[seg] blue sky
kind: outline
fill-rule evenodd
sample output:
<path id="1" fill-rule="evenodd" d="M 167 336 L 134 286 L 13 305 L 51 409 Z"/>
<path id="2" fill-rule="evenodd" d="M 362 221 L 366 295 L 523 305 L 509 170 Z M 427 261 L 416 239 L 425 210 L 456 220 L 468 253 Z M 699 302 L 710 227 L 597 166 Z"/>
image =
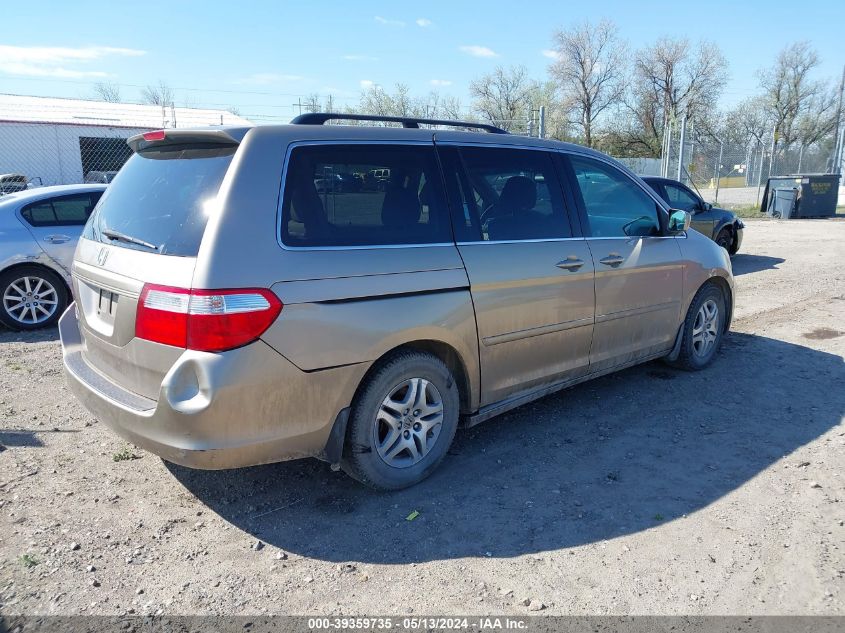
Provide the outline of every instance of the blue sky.
<path id="1" fill-rule="evenodd" d="M 0 43 L 0 93 L 74 97 L 92 96 L 91 84 L 99 80 L 119 83 L 124 100 L 139 100 L 139 87 L 162 79 L 175 89 L 177 104 L 201 107 L 236 107 L 246 116 L 287 120 L 294 112 L 293 102 L 311 93 L 331 94 L 340 105 L 356 102 L 363 86 L 373 82 L 390 89 L 397 82 L 407 83 L 414 94 L 424 94 L 433 89 L 459 97 L 466 109 L 471 104 L 466 89 L 470 80 L 501 65 L 524 64 L 535 78 L 545 78 L 554 30 L 582 20 L 613 19 L 633 49 L 648 44 L 661 35 L 684 36 L 694 42 L 704 39 L 718 43 L 730 63 L 730 80 L 722 100 L 726 107 L 755 92 L 757 70 L 771 63 L 782 44 L 803 39 L 811 41 L 823 60 L 816 76 L 838 80 L 845 60 L 845 2 L 819 0 L 776 10 L 776 3 L 757 0 L 693 2 L 507 2 L 445 1 L 405 2 L 311 0 L 306 2 L 137 0 L 112 2 L 77 0 L 72 2 L 40 1 L 36 6 L 11 1 L 3 10 L 5 30 Z"/>

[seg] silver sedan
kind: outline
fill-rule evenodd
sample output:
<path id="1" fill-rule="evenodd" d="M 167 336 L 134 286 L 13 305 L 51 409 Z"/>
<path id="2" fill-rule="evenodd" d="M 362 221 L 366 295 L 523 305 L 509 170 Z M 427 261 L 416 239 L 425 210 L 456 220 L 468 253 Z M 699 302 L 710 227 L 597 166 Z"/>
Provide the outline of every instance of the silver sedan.
<path id="1" fill-rule="evenodd" d="M 105 190 L 107 185 L 88 184 L 43 187 L 0 196 L 0 296 L 0 323 L 12 329 L 29 330 L 54 324 L 67 306 L 69 294 L 70 269 L 77 242 L 85 222 Z"/>

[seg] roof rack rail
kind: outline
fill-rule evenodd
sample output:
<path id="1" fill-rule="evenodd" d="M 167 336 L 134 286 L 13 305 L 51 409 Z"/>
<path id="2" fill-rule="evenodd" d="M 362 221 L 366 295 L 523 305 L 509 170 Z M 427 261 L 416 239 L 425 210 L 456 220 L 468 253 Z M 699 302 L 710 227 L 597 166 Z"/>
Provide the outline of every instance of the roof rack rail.
<path id="1" fill-rule="evenodd" d="M 331 120 L 345 120 L 401 123 L 404 128 L 419 128 L 420 124 L 445 126 L 477 129 L 496 134 L 509 134 L 506 130 L 489 124 L 450 120 L 445 120 L 421 118 L 339 113 L 304 113 L 291 120 L 291 124 L 308 125 L 322 125 Z"/>

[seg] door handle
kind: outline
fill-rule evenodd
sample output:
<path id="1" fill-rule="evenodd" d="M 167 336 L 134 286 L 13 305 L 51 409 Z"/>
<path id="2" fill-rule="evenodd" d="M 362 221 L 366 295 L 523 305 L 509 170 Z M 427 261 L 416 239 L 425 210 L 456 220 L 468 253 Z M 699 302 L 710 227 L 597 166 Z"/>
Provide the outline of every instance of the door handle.
<path id="1" fill-rule="evenodd" d="M 579 269 L 584 265 L 584 261 L 580 259 L 576 258 L 568 258 L 561 261 L 556 264 L 557 268 L 565 269 L 573 272 Z"/>
<path id="2" fill-rule="evenodd" d="M 613 253 L 599 260 L 603 264 L 609 266 L 614 267 L 618 266 L 624 262 L 624 258 L 617 254 Z"/>
<path id="3" fill-rule="evenodd" d="M 50 235 L 45 238 L 48 242 L 55 244 L 59 244 L 67 242 L 72 238 L 66 235 L 57 234 L 53 234 L 55 235 Z"/>

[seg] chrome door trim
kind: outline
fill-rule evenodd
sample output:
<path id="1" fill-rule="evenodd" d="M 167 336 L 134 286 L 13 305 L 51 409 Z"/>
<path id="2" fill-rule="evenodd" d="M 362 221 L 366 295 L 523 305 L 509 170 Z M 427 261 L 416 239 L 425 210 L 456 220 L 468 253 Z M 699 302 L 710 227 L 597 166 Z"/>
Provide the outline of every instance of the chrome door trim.
<path id="1" fill-rule="evenodd" d="M 482 244 L 489 245 L 499 244 L 530 243 L 566 242 L 573 241 L 584 241 L 589 238 L 579 237 L 567 237 L 565 238 L 541 238 L 514 240 L 490 240 L 464 241 L 456 242 L 456 246 L 470 246 Z"/>

